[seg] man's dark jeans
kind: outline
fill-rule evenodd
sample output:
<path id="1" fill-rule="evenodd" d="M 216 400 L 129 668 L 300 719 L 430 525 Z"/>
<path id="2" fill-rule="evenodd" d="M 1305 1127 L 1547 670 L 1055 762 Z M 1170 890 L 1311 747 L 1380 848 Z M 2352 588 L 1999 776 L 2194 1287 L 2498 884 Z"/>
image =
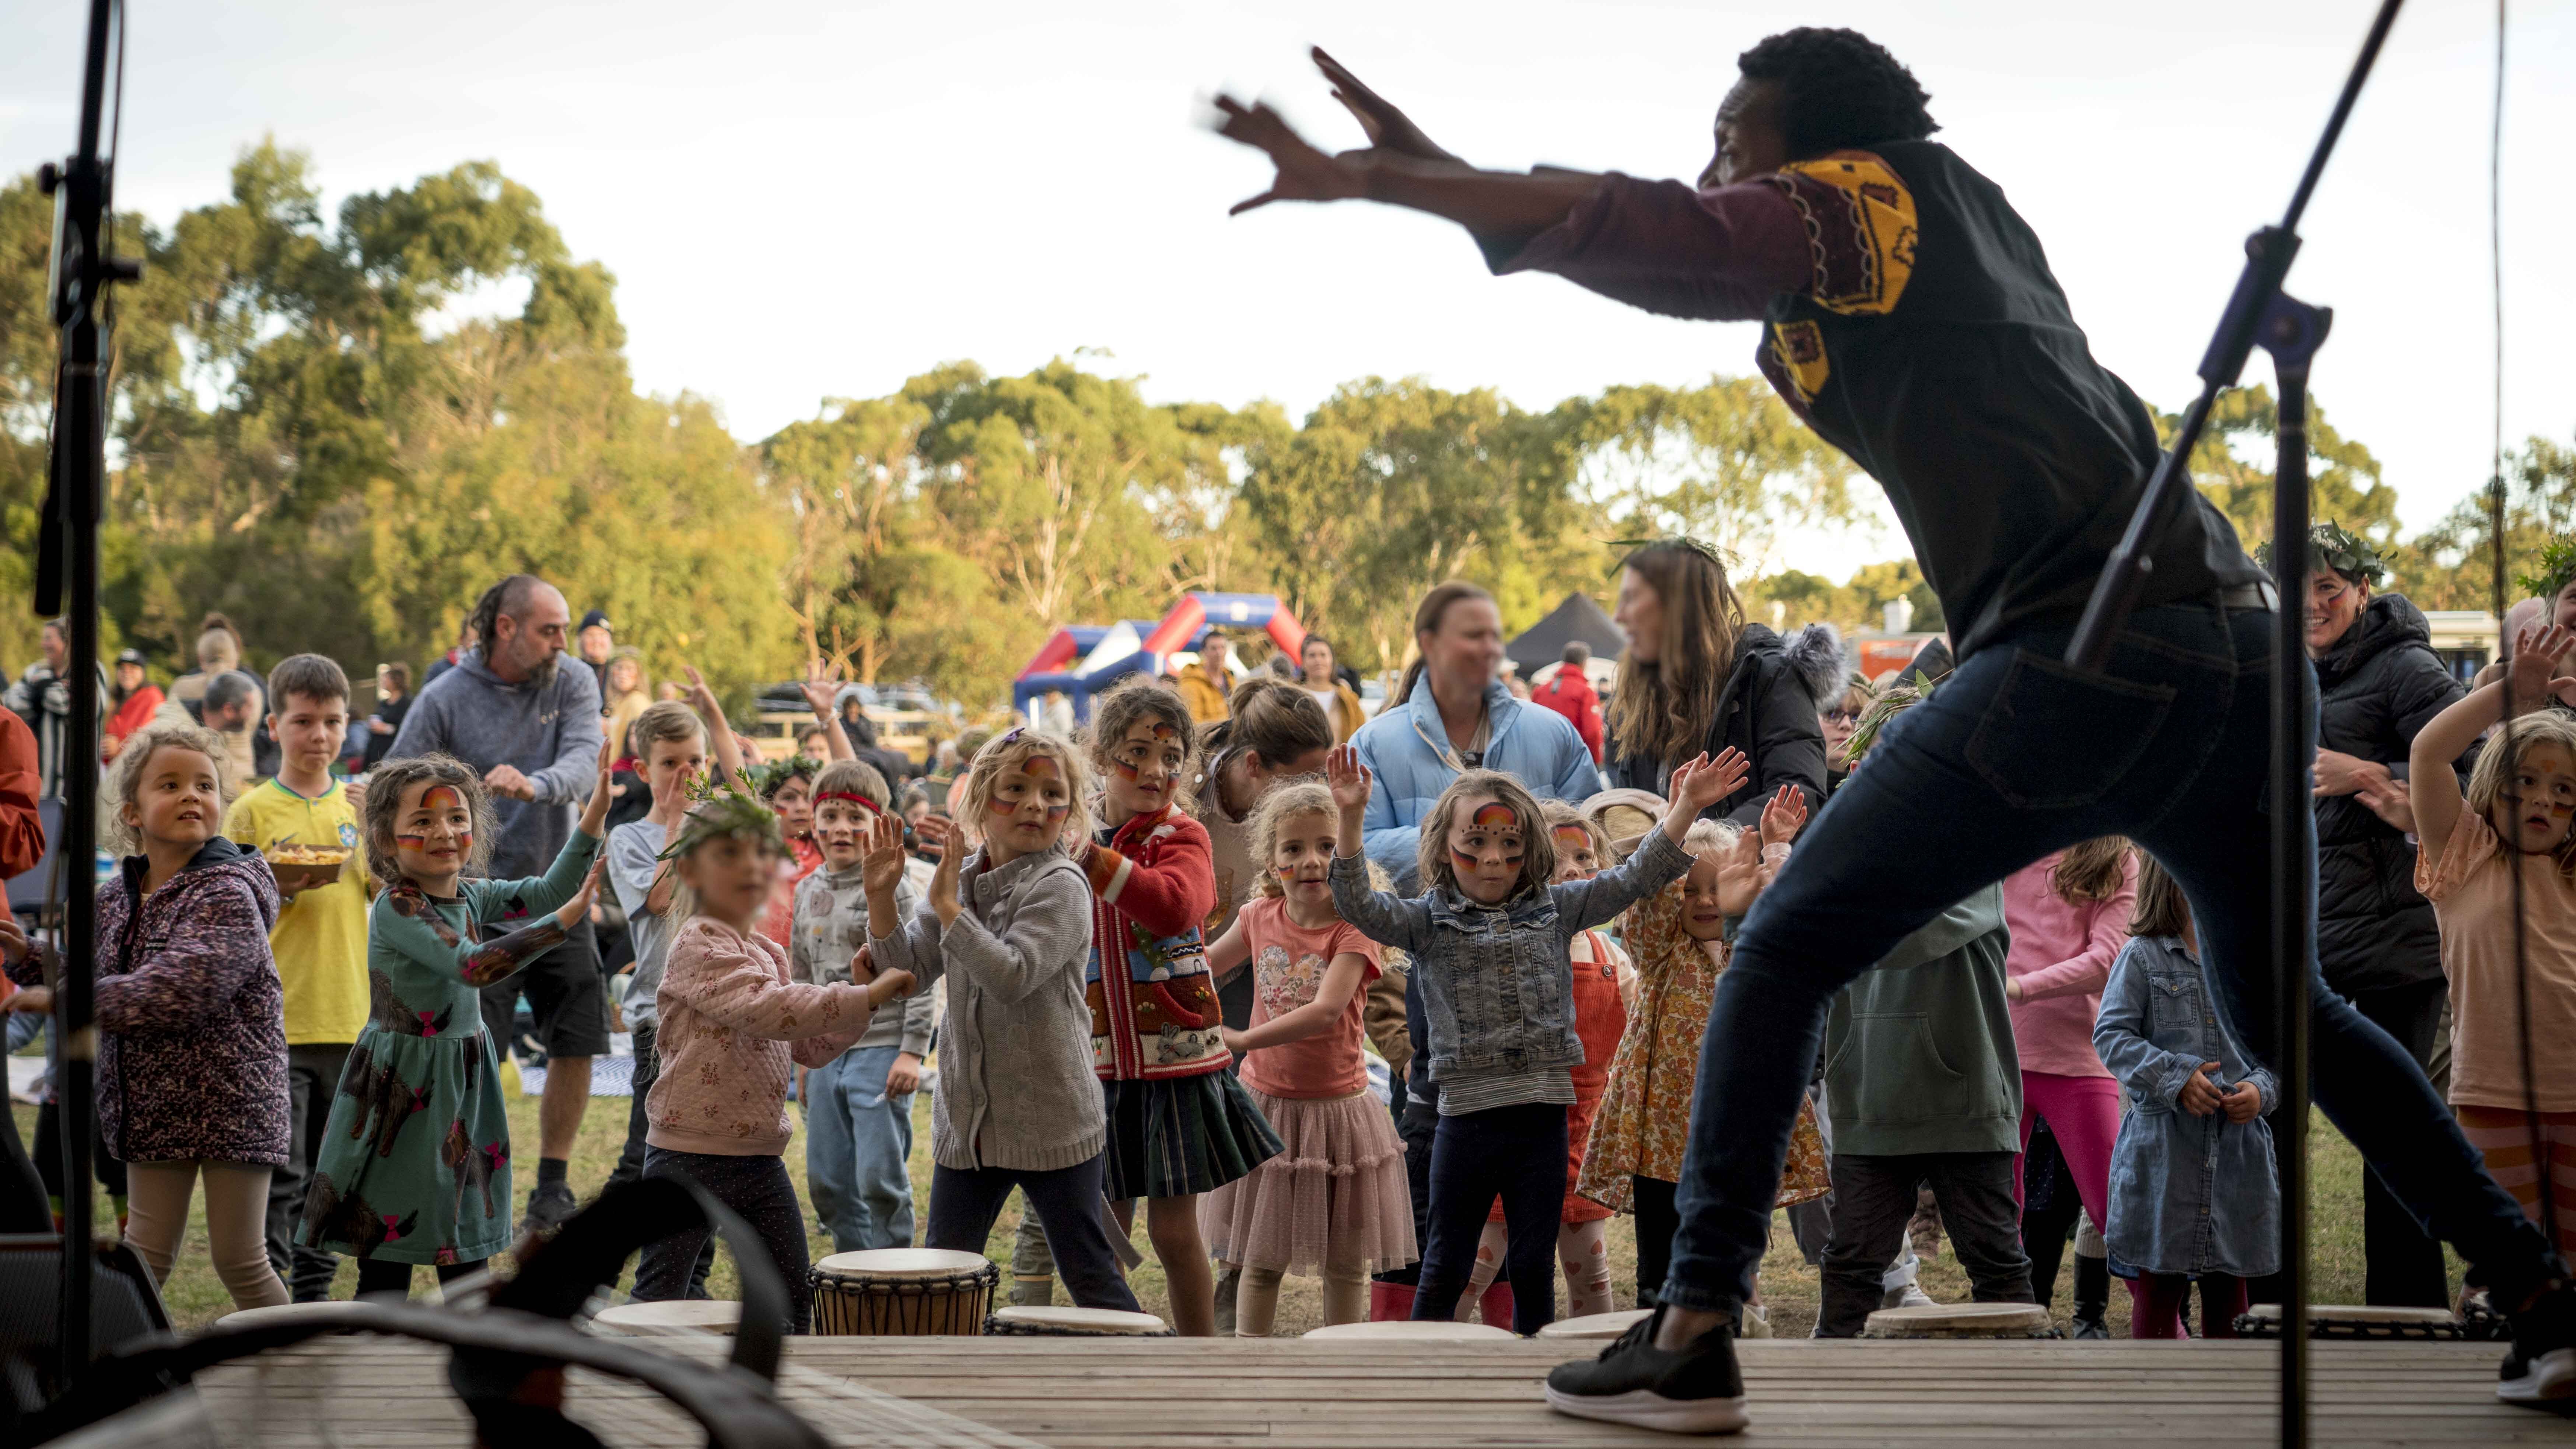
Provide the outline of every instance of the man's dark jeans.
<path id="1" fill-rule="evenodd" d="M 1830 1238 L 1823 1254 L 1817 1337 L 1856 1337 L 1883 1300 L 1883 1280 L 1888 1264 L 1898 1256 L 1907 1226 L 1917 1207 L 1917 1184 L 1929 1182 L 1959 1262 L 1968 1274 L 1976 1302 L 2031 1302 L 2033 1295 L 2012 1187 L 2015 1153 L 1997 1151 L 1886 1156 L 1836 1155 L 1832 1164 L 1834 1210 Z"/>
<path id="2" fill-rule="evenodd" d="M 1946 675 L 1931 698 L 1895 717 L 1856 771 L 1807 828 L 1776 884 L 1756 902 L 1716 989 L 1692 1110 L 1667 1303 L 1725 1312 L 1740 1304 L 1762 1252 L 1789 1136 L 1833 995 L 1941 909 L 2048 852 L 2097 836 L 2124 834 L 2149 850 L 2186 889 L 2223 1008 L 2244 1043 L 2269 1066 L 2277 1061 L 2279 1033 L 2268 942 L 2273 902 L 2268 777 L 2269 611 L 2230 610 L 2215 602 L 2140 609 L 2116 641 L 2106 673 L 2081 672 L 2061 663 L 2072 621 L 2008 635 Z M 2314 1099 L 2427 1227 L 2480 1269 L 2499 1302 L 2512 1303 L 2564 1269 L 2543 1236 L 2493 1180 L 2410 1054 L 2318 979 L 2310 947 Z M 2313 814 L 2304 798 L 2292 806 L 2313 851 Z"/>

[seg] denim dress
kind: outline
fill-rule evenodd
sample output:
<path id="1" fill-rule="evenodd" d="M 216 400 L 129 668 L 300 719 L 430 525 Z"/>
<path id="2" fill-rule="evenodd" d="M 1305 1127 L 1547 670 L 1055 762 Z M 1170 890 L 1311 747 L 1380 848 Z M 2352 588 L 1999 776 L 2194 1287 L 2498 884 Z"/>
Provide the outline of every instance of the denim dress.
<path id="1" fill-rule="evenodd" d="M 2238 1125 L 2219 1112 L 2197 1117 L 2176 1105 L 2181 1088 L 2205 1061 L 2220 1063 L 2215 1081 L 2223 1089 L 2248 1080 L 2257 1085 L 2264 1115 L 2278 1104 L 2273 1073 L 2256 1065 L 2219 1013 L 2201 961 L 2176 937 L 2141 937 L 2122 948 L 2106 985 L 2092 1040 L 2104 1063 L 2131 1100 L 2118 1134 L 2111 1171 L 2106 1239 L 2113 1263 L 2138 1272 L 2173 1275 L 2224 1274 L 2244 1278 L 2271 1274 L 2279 1268 L 2280 1224 L 2271 1128 L 2263 1115 Z"/>

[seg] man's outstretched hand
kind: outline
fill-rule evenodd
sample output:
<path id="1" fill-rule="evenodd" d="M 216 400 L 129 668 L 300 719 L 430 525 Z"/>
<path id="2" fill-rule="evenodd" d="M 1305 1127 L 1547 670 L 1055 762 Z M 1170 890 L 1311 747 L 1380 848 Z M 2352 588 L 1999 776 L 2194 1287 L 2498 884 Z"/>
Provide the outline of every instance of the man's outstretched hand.
<path id="1" fill-rule="evenodd" d="M 1231 207 L 1228 215 L 1237 215 L 1275 201 L 1325 201 L 1360 198 L 1366 195 L 1366 162 L 1327 155 L 1298 136 L 1276 112 L 1262 102 L 1247 107 L 1228 96 L 1218 95 L 1213 101 L 1221 117 L 1215 128 L 1220 135 L 1266 152 L 1277 170 L 1270 188 Z"/>
<path id="2" fill-rule="evenodd" d="M 1332 88 L 1333 97 L 1347 108 L 1363 128 L 1373 149 L 1428 161 L 1457 162 L 1459 158 L 1434 143 L 1406 114 L 1378 95 L 1320 47 L 1313 47 L 1309 53 Z"/>

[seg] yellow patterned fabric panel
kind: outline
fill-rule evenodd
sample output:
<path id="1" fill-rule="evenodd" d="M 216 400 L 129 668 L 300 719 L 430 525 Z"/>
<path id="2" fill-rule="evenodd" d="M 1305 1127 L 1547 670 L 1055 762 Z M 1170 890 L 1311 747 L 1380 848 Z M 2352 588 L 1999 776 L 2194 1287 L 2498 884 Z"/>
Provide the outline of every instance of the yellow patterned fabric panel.
<path id="1" fill-rule="evenodd" d="M 1917 242 L 1917 210 L 1909 189 L 1876 155 L 1848 150 L 1816 160 L 1792 163 L 1766 179 L 1796 205 L 1808 237 L 1815 272 L 1808 295 L 1820 306 L 1842 315 L 1885 316 L 1896 307 L 1911 275 Z"/>
<path id="2" fill-rule="evenodd" d="M 1773 323 L 1772 356 L 1775 367 L 1768 370 L 1776 381 L 1784 381 L 1800 403 L 1811 403 L 1829 378 L 1831 370 L 1820 327 L 1813 321 Z"/>

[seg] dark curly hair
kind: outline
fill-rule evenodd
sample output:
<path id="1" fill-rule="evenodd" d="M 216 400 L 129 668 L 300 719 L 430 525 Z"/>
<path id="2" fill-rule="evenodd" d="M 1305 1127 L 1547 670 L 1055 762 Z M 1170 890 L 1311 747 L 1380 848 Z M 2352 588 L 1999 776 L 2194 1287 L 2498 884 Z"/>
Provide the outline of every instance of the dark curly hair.
<path id="1" fill-rule="evenodd" d="M 1784 93 L 1784 135 L 1792 160 L 1894 140 L 1920 140 L 1939 128 L 1925 107 L 1929 97 L 1912 74 L 1885 49 L 1854 30 L 1839 28 L 1800 27 L 1767 37 L 1739 56 L 1739 70 L 1747 80 L 1780 82 Z"/>

